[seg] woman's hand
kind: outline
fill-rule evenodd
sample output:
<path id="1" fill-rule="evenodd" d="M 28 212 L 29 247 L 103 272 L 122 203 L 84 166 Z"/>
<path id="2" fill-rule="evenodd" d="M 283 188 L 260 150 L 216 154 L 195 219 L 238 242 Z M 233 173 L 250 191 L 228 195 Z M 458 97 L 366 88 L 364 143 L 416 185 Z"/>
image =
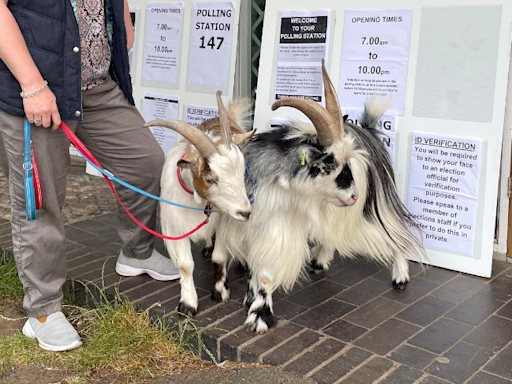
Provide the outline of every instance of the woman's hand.
<path id="1" fill-rule="evenodd" d="M 24 108 L 25 114 L 29 122 L 34 124 L 37 126 L 43 126 L 44 128 L 48 128 L 52 127 L 52 131 L 59 128 L 61 121 L 56 102 L 56 98 L 52 91 L 46 86 L 41 92 L 33 96 L 23 99 Z M 23 93 L 29 93 L 39 88 L 35 88 L 34 90 L 30 89 Z"/>

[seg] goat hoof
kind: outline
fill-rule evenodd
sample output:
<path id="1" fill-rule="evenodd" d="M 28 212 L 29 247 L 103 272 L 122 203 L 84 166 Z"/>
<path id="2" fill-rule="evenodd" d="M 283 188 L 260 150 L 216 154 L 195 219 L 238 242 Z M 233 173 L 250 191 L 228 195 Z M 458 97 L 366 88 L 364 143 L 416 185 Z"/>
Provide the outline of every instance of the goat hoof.
<path id="1" fill-rule="evenodd" d="M 267 320 L 260 317 L 259 317 L 254 321 L 246 322 L 247 329 L 252 332 L 256 332 L 258 334 L 263 334 L 267 332 L 270 328 L 276 324 L 276 322 L 272 319 L 269 326 L 268 322 L 267 324 Z"/>
<path id="2" fill-rule="evenodd" d="M 202 254 L 204 258 L 211 258 L 213 253 L 213 247 L 204 247 L 202 250 Z"/>
<path id="3" fill-rule="evenodd" d="M 247 321 L 246 323 L 251 331 L 255 331 L 259 334 L 265 333 L 269 329 L 277 325 L 277 320 L 272 314 L 270 310 L 267 306 L 264 306 L 258 313 L 256 317 L 253 321 Z"/>
<path id="4" fill-rule="evenodd" d="M 222 296 L 220 292 L 214 289 L 213 289 L 211 293 L 211 300 L 217 302 L 223 301 L 222 300 Z"/>
<path id="5" fill-rule="evenodd" d="M 221 302 L 221 301 L 225 302 L 229 301 L 230 294 L 230 290 L 228 289 L 226 285 L 220 287 L 220 291 L 214 286 L 211 292 L 211 300 L 215 301 L 216 302 Z"/>
<path id="6" fill-rule="evenodd" d="M 310 272 L 311 272 L 315 274 L 320 274 L 327 270 L 328 269 L 321 265 L 321 263 L 320 265 L 316 259 L 312 259 L 310 265 Z"/>
<path id="7" fill-rule="evenodd" d="M 186 304 L 186 303 L 180 301 L 179 305 L 178 306 L 178 312 L 186 316 L 193 317 L 197 314 L 197 308 L 195 308 Z"/>
<path id="8" fill-rule="evenodd" d="M 261 319 L 263 320 L 268 328 L 270 328 L 277 325 L 277 319 L 270 313 L 266 314 L 264 314 Z"/>
<path id="9" fill-rule="evenodd" d="M 393 288 L 399 290 L 404 290 L 406 288 L 408 281 L 409 280 L 407 280 L 403 282 L 398 282 L 395 280 L 393 280 L 392 285 L 393 283 Z"/>

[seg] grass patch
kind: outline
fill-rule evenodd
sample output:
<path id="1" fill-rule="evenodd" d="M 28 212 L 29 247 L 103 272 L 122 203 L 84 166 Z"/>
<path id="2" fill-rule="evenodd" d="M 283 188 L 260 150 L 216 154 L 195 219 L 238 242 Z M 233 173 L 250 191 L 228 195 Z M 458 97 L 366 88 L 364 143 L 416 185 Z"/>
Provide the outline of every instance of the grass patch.
<path id="1" fill-rule="evenodd" d="M 0 374 L 16 366 L 34 364 L 74 370 L 76 383 L 90 375 L 93 371 L 106 370 L 126 378 L 127 383 L 141 378 L 156 377 L 180 373 L 185 369 L 205 367 L 206 363 L 185 352 L 184 341 L 177 331 L 171 331 L 161 322 L 152 322 L 148 313 L 138 311 L 127 300 L 111 305 L 103 305 L 93 310 L 77 307 L 65 307 L 68 317 L 78 330 L 84 343 L 82 347 L 75 350 L 60 353 L 48 352 L 40 348 L 35 340 L 30 339 L 19 333 L 15 335 L 0 338 Z"/>
<path id="2" fill-rule="evenodd" d="M 71 383 L 82 383 L 91 373 L 103 370 L 121 376 L 128 382 L 143 378 L 156 377 L 179 373 L 186 369 L 196 369 L 211 365 L 186 352 L 191 338 L 197 337 L 198 331 L 188 318 L 184 322 L 165 324 L 159 319 L 152 319 L 147 311 L 139 311 L 124 297 L 117 292 L 114 300 L 109 301 L 103 296 L 100 303 L 96 302 L 93 309 L 64 304 L 65 314 L 78 331 L 84 343 L 82 347 L 71 351 L 57 353 L 45 351 L 39 347 L 37 341 L 26 337 L 20 332 L 12 336 L 0 337 L 0 375 L 15 367 L 30 364 L 40 364 L 58 369 L 70 369 L 74 374 L 67 381 Z M 12 258 L 2 255 L 0 270 L 0 297 L 7 297 L 21 301 L 23 294 Z M 187 323 L 192 327 L 192 331 L 182 331 Z"/>
<path id="3" fill-rule="evenodd" d="M 0 256 L 0 297 L 4 299 L 16 300 L 21 302 L 23 298 L 23 288 L 18 276 L 16 267 L 12 253 L 2 250 Z"/>
<path id="4" fill-rule="evenodd" d="M 134 306 L 117 293 L 115 304 L 104 304 L 93 310 L 76 309 L 80 312 L 69 315 L 70 319 L 74 322 L 83 338 L 85 347 L 77 350 L 77 361 L 70 361 L 71 366 L 78 365 L 87 371 L 100 368 L 107 368 L 121 375 L 136 378 L 161 376 L 180 372 L 195 360 L 195 364 L 203 365 L 201 361 L 185 353 L 187 341 L 177 329 L 169 330 L 170 324 L 165 324 L 159 320 L 152 320 L 147 311 L 138 311 Z"/>

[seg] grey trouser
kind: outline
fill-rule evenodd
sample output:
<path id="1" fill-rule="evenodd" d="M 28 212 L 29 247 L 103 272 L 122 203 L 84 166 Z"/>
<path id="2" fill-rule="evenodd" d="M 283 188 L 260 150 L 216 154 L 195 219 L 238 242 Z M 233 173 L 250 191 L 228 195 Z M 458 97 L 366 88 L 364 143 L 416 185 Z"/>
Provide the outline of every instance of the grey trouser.
<path id="1" fill-rule="evenodd" d="M 65 250 L 66 244 L 62 213 L 66 189 L 66 177 L 70 164 L 69 150 L 70 142 L 62 130 L 53 131 L 33 125 L 31 134 L 40 176 L 44 202 L 44 208 L 37 211 L 37 220 L 26 221 L 22 165 L 23 161 L 23 118 L 0 111 L 0 126 L 10 166 L 9 180 L 12 205 L 12 221 L 13 249 L 19 276 L 24 288 L 24 306 L 30 317 L 44 316 L 60 310 L 63 295 L 61 289 L 67 276 Z M 164 153 L 149 130 L 142 127 L 144 121 L 136 108 L 130 105 L 116 83 L 109 79 L 105 84 L 83 92 L 83 121 L 66 122 L 104 167 L 126 182 L 158 196 L 160 189 L 159 182 L 164 160 Z M 146 258 L 152 253 L 154 238 L 131 220 L 119 205 L 117 211 L 117 226 L 124 254 L 129 257 Z M 116 185 L 121 200 L 136 218 L 147 226 L 154 229 L 156 225 L 157 201 Z"/>
<path id="2" fill-rule="evenodd" d="M 7 156 L 4 145 L 2 136 L 0 133 L 0 170 L 2 170 L 4 174 L 8 177 L 9 173 L 9 170 Z"/>

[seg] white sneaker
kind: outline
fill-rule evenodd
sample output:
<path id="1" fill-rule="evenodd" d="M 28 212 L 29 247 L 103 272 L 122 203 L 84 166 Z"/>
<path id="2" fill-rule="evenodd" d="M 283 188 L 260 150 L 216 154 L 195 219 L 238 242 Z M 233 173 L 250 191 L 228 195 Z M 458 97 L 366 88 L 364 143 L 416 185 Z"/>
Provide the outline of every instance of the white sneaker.
<path id="1" fill-rule="evenodd" d="M 170 259 L 164 256 L 154 249 L 150 257 L 146 259 L 129 258 L 125 256 L 122 250 L 120 251 L 115 270 L 120 276 L 137 276 L 146 273 L 154 279 L 161 281 L 172 281 L 180 278 L 179 270 Z"/>
<path id="2" fill-rule="evenodd" d="M 49 315 L 44 323 L 41 323 L 37 318 L 31 317 L 27 320 L 22 330 L 23 334 L 28 337 L 37 339 L 40 347 L 46 350 L 55 352 L 71 350 L 81 346 L 82 343 L 77 332 L 67 319 L 63 313 L 59 311 Z"/>

